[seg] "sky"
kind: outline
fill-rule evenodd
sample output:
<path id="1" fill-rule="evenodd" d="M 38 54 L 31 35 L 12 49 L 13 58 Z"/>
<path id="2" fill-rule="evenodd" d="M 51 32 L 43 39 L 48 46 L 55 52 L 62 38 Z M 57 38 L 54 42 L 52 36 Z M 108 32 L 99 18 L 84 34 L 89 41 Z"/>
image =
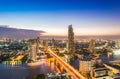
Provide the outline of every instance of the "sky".
<path id="1" fill-rule="evenodd" d="M 68 32 L 68 25 L 70 25 L 72 24 L 76 36 L 111 36 L 116 35 L 120 36 L 120 0 L 0 0 L 0 25 L 9 25 L 10 27 L 24 29 L 29 29 L 45 31 L 46 33 L 41 34 L 44 36 L 66 36 Z"/>

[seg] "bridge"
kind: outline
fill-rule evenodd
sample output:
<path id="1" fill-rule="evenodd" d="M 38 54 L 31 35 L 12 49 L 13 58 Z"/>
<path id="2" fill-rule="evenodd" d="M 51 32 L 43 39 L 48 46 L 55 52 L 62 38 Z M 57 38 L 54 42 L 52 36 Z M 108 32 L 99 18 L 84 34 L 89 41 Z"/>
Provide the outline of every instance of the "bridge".
<path id="1" fill-rule="evenodd" d="M 63 66 L 63 67 L 73 78 L 74 79 L 85 79 L 80 73 L 67 63 L 57 55 L 49 48 L 48 47 L 48 52 L 58 63 L 59 61 L 59 64 Z"/>
<path id="2" fill-rule="evenodd" d="M 40 43 L 42 42 L 38 39 L 33 39 L 34 43 L 34 44 L 32 44 L 33 46 L 35 44 L 35 46 L 34 46 L 36 50 L 37 53 L 38 51 L 39 46 L 42 47 L 44 48 L 45 46 L 45 51 L 46 49 L 47 53 L 49 53 L 54 59 L 57 63 L 56 62 L 56 66 L 58 62 L 60 65 L 61 66 L 65 69 L 63 70 L 66 70 L 68 74 L 72 76 L 73 78 L 74 79 L 86 79 L 86 78 L 82 76 L 79 72 L 70 65 L 67 63 L 61 58 L 51 50 L 48 46 L 47 41 L 45 41 L 45 44 L 43 40 L 44 45 Z M 34 51 L 30 51 L 34 53 L 36 52 Z M 31 42 L 30 40 L 29 42 Z M 30 44 L 30 48 L 31 46 Z M 41 45 L 39 45 L 39 44 L 40 44 Z M 32 55 L 33 55 L 33 54 L 32 53 Z M 59 65 L 58 64 L 58 66 L 59 66 Z"/>

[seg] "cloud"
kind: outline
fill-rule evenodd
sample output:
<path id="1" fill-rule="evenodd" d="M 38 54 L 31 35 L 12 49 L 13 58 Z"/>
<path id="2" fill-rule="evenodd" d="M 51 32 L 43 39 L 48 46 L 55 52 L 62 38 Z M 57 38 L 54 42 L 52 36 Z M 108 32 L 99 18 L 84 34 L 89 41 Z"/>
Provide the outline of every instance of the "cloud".
<path id="1" fill-rule="evenodd" d="M 30 38 L 34 38 L 38 37 L 42 35 L 42 33 L 45 33 L 45 31 L 39 30 L 32 30 L 22 29 L 12 28 L 6 25 L 0 25 L 0 38 L 7 37 L 5 38 L 10 38 L 23 39 Z"/>

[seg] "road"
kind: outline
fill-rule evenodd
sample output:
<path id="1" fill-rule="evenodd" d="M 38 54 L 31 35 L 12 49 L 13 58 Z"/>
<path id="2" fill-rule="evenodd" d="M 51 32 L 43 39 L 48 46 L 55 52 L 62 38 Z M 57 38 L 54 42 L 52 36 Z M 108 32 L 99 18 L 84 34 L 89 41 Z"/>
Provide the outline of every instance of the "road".
<path id="1" fill-rule="evenodd" d="M 52 57 L 53 55 L 53 59 L 54 57 L 58 63 L 59 61 L 59 64 L 63 66 L 66 71 L 74 78 L 72 79 L 85 79 L 80 73 L 67 63 L 63 60 L 57 55 L 49 48 L 48 47 L 48 52 Z"/>

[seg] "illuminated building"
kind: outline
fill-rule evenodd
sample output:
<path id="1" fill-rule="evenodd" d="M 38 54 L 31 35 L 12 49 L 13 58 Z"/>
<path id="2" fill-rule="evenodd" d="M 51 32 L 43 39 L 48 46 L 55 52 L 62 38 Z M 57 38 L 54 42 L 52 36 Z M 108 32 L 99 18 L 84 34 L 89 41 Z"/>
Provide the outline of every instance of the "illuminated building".
<path id="1" fill-rule="evenodd" d="M 96 66 L 98 67 L 93 67 L 91 70 L 91 75 L 92 79 L 111 79 L 111 77 L 109 75 L 110 70 L 103 66 Z"/>
<path id="2" fill-rule="evenodd" d="M 52 47 L 55 47 L 55 41 L 56 40 L 52 39 Z"/>
<path id="3" fill-rule="evenodd" d="M 113 61 L 117 63 L 119 63 L 120 57 L 120 49 L 112 49 L 112 54 L 109 54 L 109 58 L 110 62 Z"/>
<path id="4" fill-rule="evenodd" d="M 74 34 L 72 26 L 73 25 L 69 25 L 68 28 L 68 46 L 67 44 L 68 47 L 67 48 L 69 56 L 68 59 L 71 59 L 73 57 L 74 49 Z"/>
<path id="5" fill-rule="evenodd" d="M 37 57 L 37 53 L 39 52 L 39 43 L 40 41 L 38 36 L 37 39 L 31 39 L 27 42 L 29 42 L 29 51 L 30 51 L 29 55 L 29 59 L 34 60 L 32 61 L 36 61 Z"/>
<path id="6" fill-rule="evenodd" d="M 45 46 L 45 40 L 43 38 L 42 43 L 42 45 Z"/>
<path id="7" fill-rule="evenodd" d="M 45 42 L 45 48 L 47 52 L 48 46 L 48 39 L 46 39 Z"/>
<path id="8" fill-rule="evenodd" d="M 112 49 L 114 55 L 120 55 L 120 49 Z"/>
<path id="9" fill-rule="evenodd" d="M 36 47 L 35 40 L 33 39 L 31 40 L 29 40 L 29 46 L 30 50 L 29 57 L 31 58 L 28 58 L 34 61 L 36 60 Z"/>
<path id="10" fill-rule="evenodd" d="M 68 30 L 68 52 L 69 54 L 73 54 L 74 52 L 74 34 L 73 30 L 72 25 L 69 25 Z"/>
<path id="11" fill-rule="evenodd" d="M 79 64 L 80 68 L 79 66 L 79 72 L 87 74 L 88 72 L 89 74 L 91 69 L 92 63 L 92 61 L 88 60 L 80 60 L 80 66 Z"/>
<path id="12" fill-rule="evenodd" d="M 42 39 L 42 45 L 46 47 L 48 47 L 48 39 L 44 39 L 43 41 Z"/>
<path id="13" fill-rule="evenodd" d="M 38 36 L 36 40 L 35 38 L 36 49 L 36 53 L 40 52 L 39 51 L 39 38 Z"/>
<path id="14" fill-rule="evenodd" d="M 92 53 L 96 52 L 94 50 L 96 41 L 92 39 L 90 42 L 89 47 L 90 52 Z"/>
<path id="15" fill-rule="evenodd" d="M 119 49 L 120 49 L 120 41 L 116 41 L 115 43 L 115 47 Z"/>

